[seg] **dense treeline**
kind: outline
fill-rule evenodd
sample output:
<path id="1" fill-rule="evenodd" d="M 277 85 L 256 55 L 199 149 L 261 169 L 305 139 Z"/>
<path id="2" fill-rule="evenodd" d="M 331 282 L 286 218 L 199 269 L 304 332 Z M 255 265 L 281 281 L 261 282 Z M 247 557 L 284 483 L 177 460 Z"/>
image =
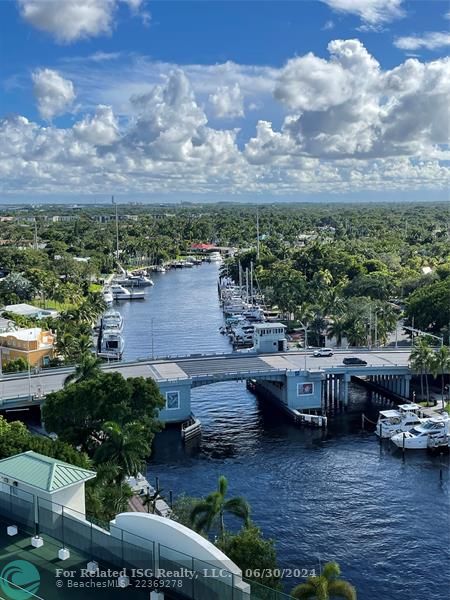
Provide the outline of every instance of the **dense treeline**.
<path id="1" fill-rule="evenodd" d="M 367 341 L 368 331 L 377 319 L 377 340 L 384 340 L 394 321 L 393 304 L 403 310 L 410 324 L 448 338 L 450 316 L 447 299 L 449 294 L 450 273 L 448 208 L 446 204 L 345 204 L 274 204 L 261 206 L 233 204 L 161 206 L 119 206 L 119 233 L 120 261 L 125 266 L 162 262 L 190 251 L 191 242 L 208 242 L 241 248 L 239 258 L 244 269 L 253 261 L 259 284 L 264 290 L 268 301 L 296 319 L 311 325 L 316 342 L 323 338 L 328 328 L 334 337 L 341 338 L 343 334 L 355 344 Z M 0 223 L 1 237 L 6 245 L 0 248 L 0 267 L 7 276 L 0 283 L 0 303 L 37 300 L 69 311 L 68 321 L 86 321 L 85 314 L 70 314 L 89 298 L 97 311 L 102 308 L 93 298 L 92 282 L 115 268 L 115 227 L 113 207 L 86 207 L 75 209 L 59 206 L 15 212 L 16 221 Z M 68 353 L 73 360 L 78 354 L 69 336 L 63 346 L 73 346 Z M 257 213 L 259 224 L 260 258 L 256 261 Z M 230 273 L 237 277 L 237 261 L 229 265 Z M 69 325 L 67 333 L 74 335 Z M 37 249 L 28 247 L 34 243 Z"/>

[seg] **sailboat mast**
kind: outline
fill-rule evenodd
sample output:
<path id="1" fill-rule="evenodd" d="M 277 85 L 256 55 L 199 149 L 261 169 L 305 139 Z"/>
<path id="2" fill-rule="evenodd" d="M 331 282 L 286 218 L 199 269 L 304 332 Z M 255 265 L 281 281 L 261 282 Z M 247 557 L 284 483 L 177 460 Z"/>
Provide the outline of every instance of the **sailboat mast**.
<path id="1" fill-rule="evenodd" d="M 248 271 L 248 267 L 246 267 L 245 275 L 246 283 L 246 299 L 247 305 L 249 302 L 249 279 L 248 275 L 249 275 Z"/>
<path id="2" fill-rule="evenodd" d="M 254 304 L 254 300 L 253 281 L 253 261 L 251 261 L 250 264 L 250 293 L 251 303 L 252 305 Z"/>

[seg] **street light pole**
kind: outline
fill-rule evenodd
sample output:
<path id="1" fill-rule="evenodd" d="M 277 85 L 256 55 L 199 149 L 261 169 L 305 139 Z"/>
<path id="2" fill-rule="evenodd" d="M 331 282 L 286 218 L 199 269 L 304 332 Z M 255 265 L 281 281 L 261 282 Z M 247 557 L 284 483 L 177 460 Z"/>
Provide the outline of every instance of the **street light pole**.
<path id="1" fill-rule="evenodd" d="M 307 367 L 307 358 L 308 342 L 307 335 L 308 331 L 307 326 L 305 326 L 300 322 L 301 323 L 301 327 L 304 331 L 304 369 L 306 373 Z"/>

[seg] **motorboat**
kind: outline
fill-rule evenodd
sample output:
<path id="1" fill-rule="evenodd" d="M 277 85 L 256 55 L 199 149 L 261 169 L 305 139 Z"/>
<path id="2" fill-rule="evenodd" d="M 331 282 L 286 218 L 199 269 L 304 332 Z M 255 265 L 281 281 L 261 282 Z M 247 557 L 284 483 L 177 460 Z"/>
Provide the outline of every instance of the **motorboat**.
<path id="1" fill-rule="evenodd" d="M 398 447 L 404 449 L 425 449 L 435 445 L 436 441 L 447 438 L 450 431 L 450 419 L 447 415 L 426 419 L 409 431 L 395 434 L 391 437 L 391 441 Z"/>
<path id="2" fill-rule="evenodd" d="M 208 257 L 209 262 L 214 262 L 219 263 L 217 262 L 222 262 L 222 257 L 220 253 L 221 252 L 215 251 L 213 252 L 211 252 Z"/>
<path id="3" fill-rule="evenodd" d="M 123 353 L 125 344 L 120 332 L 113 330 L 103 330 L 101 333 L 101 337 L 98 352 L 98 356 L 109 360 L 120 360 Z"/>
<path id="4" fill-rule="evenodd" d="M 115 300 L 128 300 L 141 299 L 145 298 L 145 291 L 130 290 L 123 286 L 117 283 L 113 283 L 110 288 L 112 293 Z"/>
<path id="5" fill-rule="evenodd" d="M 156 272 L 160 273 L 164 273 L 166 272 L 166 268 L 162 265 L 157 265 L 155 269 Z"/>
<path id="6" fill-rule="evenodd" d="M 125 287 L 132 287 L 130 288 L 139 287 L 144 287 L 153 286 L 155 282 L 148 277 L 144 275 L 128 275 L 124 276 L 118 277 L 114 279 L 114 283 L 121 285 Z"/>
<path id="7" fill-rule="evenodd" d="M 108 288 L 103 291 L 103 299 L 107 307 L 111 307 L 112 306 L 114 301 L 114 297 L 110 289 Z"/>
<path id="8" fill-rule="evenodd" d="M 408 403 L 397 406 L 399 407 L 395 410 L 388 410 L 380 411 L 375 431 L 376 435 L 382 438 L 389 438 L 395 434 L 409 431 L 424 420 L 420 418 L 423 410 L 420 405 L 412 403 Z"/>
<path id="9" fill-rule="evenodd" d="M 113 309 L 106 311 L 102 317 L 102 330 L 113 330 L 117 332 L 121 332 L 123 328 L 123 318 L 121 314 L 117 311 Z"/>

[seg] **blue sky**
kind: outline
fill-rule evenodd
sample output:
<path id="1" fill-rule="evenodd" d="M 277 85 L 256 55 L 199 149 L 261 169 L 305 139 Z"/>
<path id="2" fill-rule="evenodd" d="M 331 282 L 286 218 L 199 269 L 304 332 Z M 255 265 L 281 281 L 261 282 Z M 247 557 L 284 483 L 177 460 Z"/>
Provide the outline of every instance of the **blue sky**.
<path id="1" fill-rule="evenodd" d="M 98 199 L 113 192 L 124 199 L 177 200 L 184 198 L 203 200 L 406 199 L 448 199 L 448 143 L 449 45 L 450 5 L 436 0 L 408 2 L 400 0 L 342 0 L 191 2 L 126 0 L 13 0 L 0 3 L 0 120 L 0 199 Z"/>

